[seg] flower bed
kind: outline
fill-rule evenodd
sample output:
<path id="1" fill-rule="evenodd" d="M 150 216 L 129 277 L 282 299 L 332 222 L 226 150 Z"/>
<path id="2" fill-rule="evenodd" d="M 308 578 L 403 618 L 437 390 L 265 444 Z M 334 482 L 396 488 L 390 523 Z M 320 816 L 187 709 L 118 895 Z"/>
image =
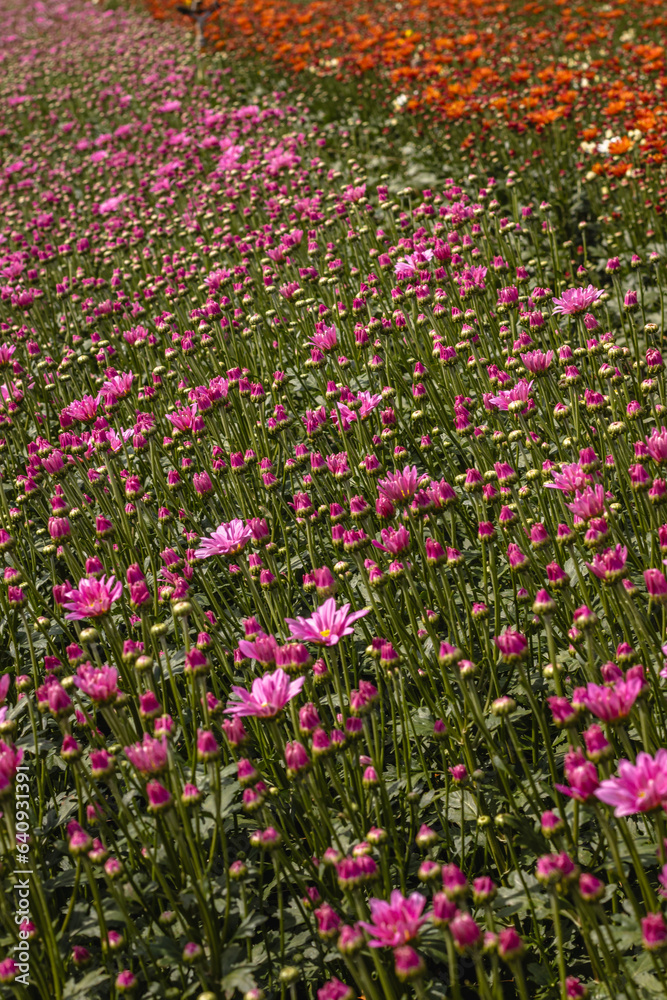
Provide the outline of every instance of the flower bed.
<path id="1" fill-rule="evenodd" d="M 21 997 L 282 997 L 315 999 L 650 997 L 665 994 L 667 757 L 665 520 L 664 243 L 659 165 L 639 164 L 615 178 L 579 170 L 577 123 L 564 119 L 562 174 L 546 160 L 558 152 L 534 131 L 479 144 L 422 191 L 407 187 L 399 145 L 411 136 L 397 128 L 388 149 L 382 108 L 363 120 L 343 101 L 336 121 L 316 97 L 272 92 L 256 65 L 193 56 L 183 31 L 134 13 L 68 1 L 52 8 L 3 2 L 0 283 L 0 546 L 5 576 L 0 595 L 0 984 Z"/>

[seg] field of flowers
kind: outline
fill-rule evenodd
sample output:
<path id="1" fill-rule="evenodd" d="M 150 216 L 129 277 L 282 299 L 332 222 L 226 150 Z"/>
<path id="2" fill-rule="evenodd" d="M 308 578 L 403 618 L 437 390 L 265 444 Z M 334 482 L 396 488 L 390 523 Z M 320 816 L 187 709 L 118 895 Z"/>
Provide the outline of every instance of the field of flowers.
<path id="1" fill-rule="evenodd" d="M 220 50 L 201 53 L 165 3 L 152 13 L 78 0 L 0 0 L 0 556 L 0 993 L 21 1000 L 106 1000 L 126 995 L 164 1000 L 474 1000 L 644 1000 L 667 996 L 667 403 L 662 352 L 665 308 L 664 32 L 662 4 L 614 3 L 590 9 L 491 2 L 336 3 L 232 3 L 204 29 Z"/>

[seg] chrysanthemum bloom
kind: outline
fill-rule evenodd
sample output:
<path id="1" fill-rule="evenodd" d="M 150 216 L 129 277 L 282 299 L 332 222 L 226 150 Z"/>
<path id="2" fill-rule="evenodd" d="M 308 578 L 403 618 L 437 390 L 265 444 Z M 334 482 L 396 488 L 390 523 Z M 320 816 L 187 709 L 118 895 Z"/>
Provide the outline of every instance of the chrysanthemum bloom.
<path id="1" fill-rule="evenodd" d="M 155 813 L 167 809 L 171 804 L 172 800 L 172 796 L 169 790 L 163 786 L 160 782 L 155 780 L 148 782 L 146 788 L 146 792 L 148 800 L 148 810 Z"/>
<path id="2" fill-rule="evenodd" d="M 586 288 L 574 288 L 565 290 L 560 298 L 553 298 L 553 314 L 572 315 L 576 315 L 587 311 L 600 297 L 604 292 L 600 289 L 596 289 L 593 285 L 589 284 Z"/>
<path id="3" fill-rule="evenodd" d="M 160 740 L 152 738 L 149 734 L 145 733 L 142 741 L 125 747 L 125 753 L 133 766 L 143 775 L 158 774 L 165 770 L 168 760 L 168 750 L 165 736 Z"/>
<path id="4" fill-rule="evenodd" d="M 599 785 L 599 779 L 596 765 L 585 758 L 581 750 L 568 750 L 565 759 L 565 774 L 570 787 L 559 784 L 555 786 L 558 791 L 580 802 L 586 802 L 594 795 Z"/>
<path id="5" fill-rule="evenodd" d="M 600 553 L 595 554 L 592 563 L 586 564 L 590 571 L 605 583 L 610 584 L 616 582 L 623 574 L 627 559 L 627 548 L 618 544 L 613 549 L 609 548 Z"/>
<path id="6" fill-rule="evenodd" d="M 667 803 L 667 749 L 659 749 L 654 758 L 645 752 L 640 752 L 634 764 L 627 760 L 621 759 L 618 765 L 618 776 L 603 780 L 594 795 L 601 801 L 614 807 L 614 815 L 620 817 L 653 811 Z"/>
<path id="7" fill-rule="evenodd" d="M 105 665 L 100 667 L 94 666 L 89 662 L 78 667 L 74 682 L 77 687 L 90 697 L 92 701 L 99 705 L 107 704 L 114 701 L 119 693 L 117 685 L 118 672 L 116 668 Z"/>
<path id="8" fill-rule="evenodd" d="M 331 905 L 325 902 L 317 909 L 313 911 L 317 921 L 317 932 L 320 937 L 325 940 L 332 938 L 338 933 L 338 929 L 341 923 L 341 919 Z"/>
<path id="9" fill-rule="evenodd" d="M 655 569 L 646 569 L 643 574 L 648 594 L 651 600 L 656 603 L 661 604 L 667 603 L 667 581 L 662 571 Z"/>
<path id="10" fill-rule="evenodd" d="M 507 663 L 522 659 L 527 654 L 528 644 L 526 638 L 519 632 L 512 628 L 507 627 L 500 636 L 494 637 L 494 643 L 500 652 L 503 658 Z"/>
<path id="11" fill-rule="evenodd" d="M 576 977 L 572 976 L 568 976 L 565 981 L 565 989 L 568 1000 L 584 1000 L 588 995 L 588 988 Z"/>
<path id="12" fill-rule="evenodd" d="M 252 538 L 252 530 L 239 519 L 234 519 L 230 522 L 221 524 L 210 537 L 201 539 L 200 547 L 195 551 L 195 558 L 204 559 L 215 555 L 230 556 L 239 554 L 245 548 Z"/>
<path id="13" fill-rule="evenodd" d="M 581 873 L 578 886 L 580 895 L 587 902 L 597 901 L 604 895 L 605 887 L 602 882 L 590 873 Z"/>
<path id="14" fill-rule="evenodd" d="M 98 618 L 108 614 L 113 603 L 122 595 L 122 584 L 116 581 L 114 576 L 110 576 L 108 580 L 103 576 L 98 580 L 91 578 L 83 578 L 79 580 L 78 589 L 71 589 L 66 595 L 67 599 L 63 605 L 68 611 L 65 617 L 69 620 L 80 620 L 88 618 Z"/>
<path id="15" fill-rule="evenodd" d="M 532 374 L 539 376 L 545 374 L 548 370 L 553 360 L 554 354 L 553 350 L 549 350 L 545 353 L 540 350 L 536 350 L 520 355 L 520 356 L 527 370 Z"/>
<path id="16" fill-rule="evenodd" d="M 335 977 L 318 990 L 317 995 L 318 1000 L 353 1000 L 356 994 L 351 988 Z"/>
<path id="17" fill-rule="evenodd" d="M 537 861 L 536 874 L 537 880 L 546 885 L 554 885 L 561 882 L 567 883 L 578 877 L 579 869 L 565 851 L 558 854 L 549 854 L 541 856 Z"/>
<path id="18" fill-rule="evenodd" d="M 378 491 L 380 495 L 389 501 L 400 505 L 408 503 L 417 491 L 418 480 L 417 467 L 406 465 L 402 472 L 389 472 L 387 477 L 378 481 Z"/>
<path id="19" fill-rule="evenodd" d="M 291 681 L 288 674 L 280 668 L 272 673 L 265 673 L 262 678 L 254 679 L 250 692 L 243 688 L 236 686 L 231 687 L 233 694 L 237 697 L 238 701 L 229 703 L 224 712 L 238 716 L 255 716 L 265 718 L 275 717 L 285 706 L 289 701 L 299 693 L 305 681 L 303 676 Z"/>
<path id="20" fill-rule="evenodd" d="M 423 960 L 416 950 L 409 945 L 403 945 L 394 949 L 394 965 L 397 978 L 402 982 L 417 978 L 424 974 L 425 964 Z"/>
<path id="21" fill-rule="evenodd" d="M 328 646 L 334 646 L 345 636 L 353 633 L 353 624 L 359 619 L 369 613 L 369 609 L 349 613 L 350 604 L 346 604 L 337 610 L 335 598 L 331 597 L 314 611 L 313 615 L 307 619 L 300 616 L 295 619 L 286 618 L 285 622 L 291 629 L 290 638 L 305 642 Z"/>
<path id="22" fill-rule="evenodd" d="M 410 545 L 410 532 L 402 525 L 397 529 L 387 528 L 381 529 L 382 544 L 374 540 L 372 542 L 373 546 L 386 552 L 392 555 L 397 556 L 407 551 Z"/>
<path id="23" fill-rule="evenodd" d="M 497 947 L 498 955 L 506 962 L 510 963 L 522 955 L 525 950 L 525 946 L 516 929 L 511 926 L 500 931 L 498 935 Z"/>
<path id="24" fill-rule="evenodd" d="M 449 930 L 452 936 L 457 951 L 462 952 L 474 948 L 481 938 L 481 931 L 478 925 L 469 913 L 463 911 L 459 911 L 449 924 Z"/>
<path id="25" fill-rule="evenodd" d="M 576 692 L 578 701 L 586 707 L 591 713 L 604 722 L 611 723 L 622 721 L 628 717 L 636 700 L 641 692 L 644 684 L 640 678 L 634 678 L 629 680 L 617 680 L 612 687 L 588 683 L 587 687 Z"/>
<path id="26" fill-rule="evenodd" d="M 503 411 L 520 412 L 526 408 L 532 401 L 530 395 L 533 383 L 521 378 L 515 386 L 508 390 L 503 390 L 497 395 L 490 397 L 488 401 L 491 405 Z"/>
<path id="27" fill-rule="evenodd" d="M 577 492 L 574 500 L 567 504 L 568 509 L 572 512 L 574 516 L 588 520 L 599 517 L 604 511 L 605 507 L 605 491 L 602 485 L 598 484 L 594 487 L 588 487 L 582 492 Z"/>
<path id="28" fill-rule="evenodd" d="M 420 893 L 414 893 L 405 899 L 399 890 L 393 890 L 390 896 L 390 902 L 375 898 L 370 899 L 371 923 L 360 923 L 371 938 L 369 946 L 375 948 L 400 946 L 416 938 L 425 919 L 422 914 L 427 899 Z"/>
<path id="29" fill-rule="evenodd" d="M 255 660 L 263 666 L 268 666 L 275 662 L 278 645 L 273 635 L 259 635 L 254 641 L 242 640 L 239 641 L 239 649 L 243 654 L 244 657 Z"/>
<path id="30" fill-rule="evenodd" d="M 645 949 L 649 951 L 656 951 L 664 949 L 667 945 L 667 925 L 661 912 L 647 914 L 641 921 L 642 937 L 642 944 Z"/>

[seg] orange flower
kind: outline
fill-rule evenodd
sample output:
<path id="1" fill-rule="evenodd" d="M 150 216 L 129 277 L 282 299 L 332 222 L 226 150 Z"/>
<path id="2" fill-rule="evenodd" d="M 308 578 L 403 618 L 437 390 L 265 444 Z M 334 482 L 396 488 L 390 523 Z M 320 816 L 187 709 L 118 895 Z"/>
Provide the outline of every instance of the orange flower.
<path id="1" fill-rule="evenodd" d="M 627 136 L 614 140 L 609 143 L 608 151 L 613 155 L 621 155 L 629 150 L 633 144 L 631 140 Z"/>

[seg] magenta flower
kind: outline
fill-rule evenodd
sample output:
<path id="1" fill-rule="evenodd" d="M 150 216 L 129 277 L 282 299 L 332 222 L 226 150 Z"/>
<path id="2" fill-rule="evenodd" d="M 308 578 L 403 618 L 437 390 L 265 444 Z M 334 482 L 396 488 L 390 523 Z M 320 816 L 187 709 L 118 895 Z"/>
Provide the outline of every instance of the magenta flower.
<path id="1" fill-rule="evenodd" d="M 553 314 L 574 315 L 587 311 L 600 297 L 603 293 L 601 289 L 596 289 L 593 285 L 589 284 L 586 288 L 574 288 L 565 290 L 562 294 L 561 298 L 553 298 L 554 307 Z"/>
<path id="2" fill-rule="evenodd" d="M 210 537 L 201 539 L 200 546 L 195 552 L 195 558 L 203 559 L 218 555 L 227 556 L 237 555 L 245 548 L 252 538 L 252 530 L 239 519 L 234 519 L 230 522 L 221 524 Z"/>
<path id="3" fill-rule="evenodd" d="M 565 775 L 569 783 L 569 787 L 559 784 L 555 786 L 557 790 L 579 802 L 586 802 L 595 794 L 599 784 L 597 768 L 593 762 L 587 760 L 581 750 L 569 750 L 565 757 Z"/>
<path id="4" fill-rule="evenodd" d="M 122 594 L 122 584 L 116 581 L 114 576 L 107 578 L 103 575 L 99 580 L 93 578 L 83 578 L 79 581 L 78 589 L 72 589 L 65 595 L 68 599 L 63 605 L 68 611 L 65 617 L 69 620 L 77 620 L 101 617 L 109 613 L 112 605 Z"/>
<path id="5" fill-rule="evenodd" d="M 635 764 L 623 759 L 619 761 L 618 776 L 603 780 L 594 795 L 603 802 L 614 807 L 614 816 L 621 817 L 647 812 L 657 809 L 667 802 L 667 749 L 659 749 L 654 758 L 645 752 L 639 752 Z"/>
<path id="6" fill-rule="evenodd" d="M 545 484 L 547 488 L 558 489 L 564 492 L 572 493 L 583 489 L 591 483 L 591 476 L 584 471 L 579 463 L 574 463 L 567 465 L 563 465 L 561 473 L 553 472 L 553 481 Z"/>
<path id="7" fill-rule="evenodd" d="M 286 618 L 285 622 L 291 629 L 290 639 L 328 646 L 334 646 L 345 636 L 353 633 L 353 624 L 359 619 L 369 613 L 369 609 L 349 613 L 349 602 L 337 610 L 335 598 L 331 597 L 315 610 L 312 616 L 306 619 L 300 616 L 295 619 Z"/>
<path id="8" fill-rule="evenodd" d="M 531 374 L 540 375 L 546 372 L 549 368 L 553 360 L 554 354 L 553 350 L 549 350 L 545 353 L 540 350 L 534 350 L 534 351 L 522 354 L 520 356 L 526 368 Z"/>
<path id="9" fill-rule="evenodd" d="M 408 503 L 417 491 L 418 477 L 416 466 L 406 465 L 402 472 L 391 472 L 383 479 L 379 479 L 378 488 L 379 495 L 393 503 L 400 504 Z"/>
<path id="10" fill-rule="evenodd" d="M 490 396 L 488 400 L 489 404 L 501 410 L 508 411 L 511 405 L 514 412 L 518 408 L 512 404 L 523 404 L 527 406 L 531 400 L 530 393 L 532 388 L 533 382 L 520 379 L 515 386 L 508 390 L 502 390 L 498 395 Z M 520 405 L 518 409 L 524 409 Z"/>
<path id="11" fill-rule="evenodd" d="M 104 704 L 115 701 L 118 693 L 117 681 L 118 673 L 117 668 L 106 665 L 99 667 L 87 662 L 79 666 L 73 683 L 97 704 Z"/>
<path id="12" fill-rule="evenodd" d="M 568 509 L 572 512 L 574 516 L 588 520 L 592 518 L 598 517 L 603 513 L 605 506 L 605 493 L 603 485 L 597 484 L 596 486 L 585 488 L 583 492 L 577 492 L 574 500 L 567 504 Z"/>
<path id="13" fill-rule="evenodd" d="M 597 685 L 589 682 L 585 689 L 580 689 L 574 692 L 575 700 L 586 707 L 593 714 L 602 721 L 614 723 L 622 720 L 628 717 L 636 700 L 645 684 L 641 679 L 637 677 L 628 680 L 617 680 L 613 687 Z"/>
<path id="14" fill-rule="evenodd" d="M 609 548 L 600 553 L 595 553 L 592 563 L 587 563 L 589 570 L 605 583 L 613 583 L 623 575 L 624 570 L 627 559 L 627 547 L 617 544 L 615 548 Z"/>
<path id="15" fill-rule="evenodd" d="M 527 651 L 528 644 L 526 639 L 521 633 L 514 629 L 508 627 L 499 636 L 495 636 L 493 640 L 502 657 L 508 662 L 523 658 Z"/>
<path id="16" fill-rule="evenodd" d="M 386 528 L 381 530 L 382 544 L 374 540 L 372 541 L 373 546 L 395 556 L 399 555 L 407 550 L 410 544 L 410 533 L 402 524 L 398 529 Z"/>
<path id="17" fill-rule="evenodd" d="M 389 947 L 399 947 L 416 938 L 426 918 L 421 915 L 427 900 L 419 893 L 414 893 L 405 898 L 399 890 L 392 890 L 389 902 L 375 898 L 370 899 L 371 923 L 362 922 L 361 926 L 370 936 L 369 946 L 374 948 Z"/>
<path id="18" fill-rule="evenodd" d="M 133 766 L 143 775 L 152 775 L 161 773 L 166 767 L 168 760 L 168 751 L 166 738 L 163 734 L 161 741 L 153 738 L 146 732 L 142 741 L 124 748 L 126 755 Z"/>
<path id="19" fill-rule="evenodd" d="M 254 716 L 262 718 L 273 718 L 282 710 L 289 701 L 299 693 L 305 682 L 306 677 L 302 676 L 291 682 L 289 675 L 280 668 L 271 673 L 265 673 L 262 678 L 258 678 L 254 680 L 250 691 L 237 686 L 232 686 L 232 691 L 238 700 L 229 702 L 224 712 L 237 716 Z"/>
<path id="20" fill-rule="evenodd" d="M 661 464 L 667 461 L 667 430 L 664 426 L 659 429 L 656 426 L 652 431 L 650 437 L 646 438 L 646 447 L 651 457 L 656 463 Z"/>

